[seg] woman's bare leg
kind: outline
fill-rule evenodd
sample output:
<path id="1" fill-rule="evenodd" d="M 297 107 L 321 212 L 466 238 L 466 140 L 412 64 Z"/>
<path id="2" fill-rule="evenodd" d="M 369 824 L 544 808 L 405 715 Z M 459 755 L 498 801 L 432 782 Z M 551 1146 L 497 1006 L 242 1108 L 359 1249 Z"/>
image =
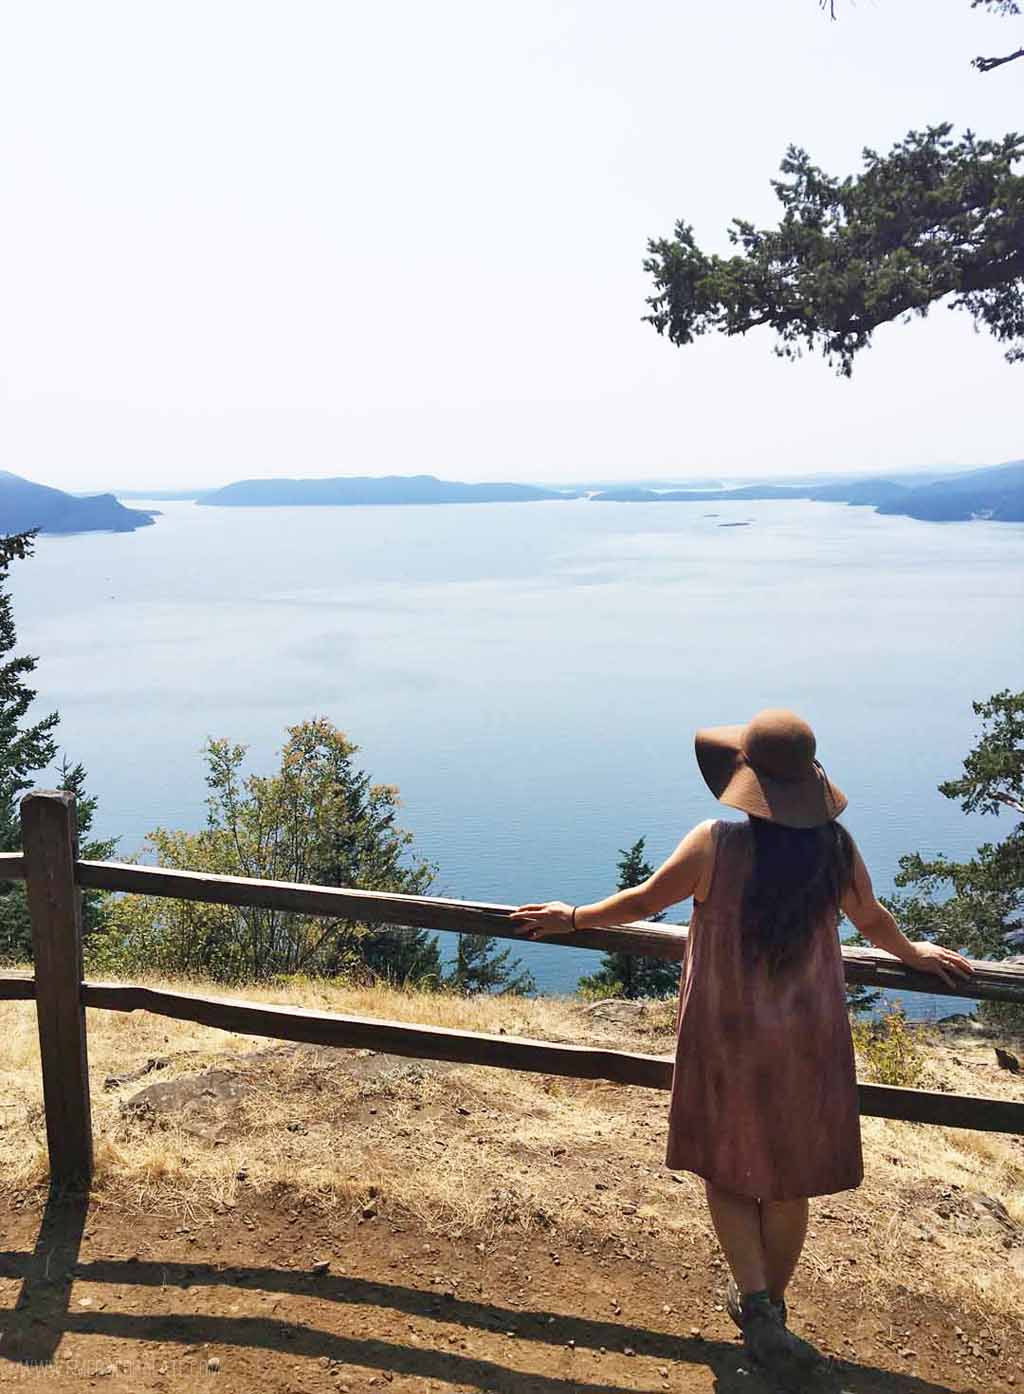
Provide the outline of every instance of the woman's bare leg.
<path id="1" fill-rule="evenodd" d="M 706 1194 L 712 1220 L 718 1240 L 741 1295 L 764 1291 L 768 1286 L 760 1207 L 758 1201 L 721 1190 L 706 1181 Z"/>
<path id="2" fill-rule="evenodd" d="M 807 1231 L 809 1206 L 806 1199 L 784 1201 L 765 1201 L 760 1203 L 760 1220 L 762 1247 L 764 1258 L 765 1284 L 771 1298 L 776 1301 L 782 1300 L 802 1251 Z"/>

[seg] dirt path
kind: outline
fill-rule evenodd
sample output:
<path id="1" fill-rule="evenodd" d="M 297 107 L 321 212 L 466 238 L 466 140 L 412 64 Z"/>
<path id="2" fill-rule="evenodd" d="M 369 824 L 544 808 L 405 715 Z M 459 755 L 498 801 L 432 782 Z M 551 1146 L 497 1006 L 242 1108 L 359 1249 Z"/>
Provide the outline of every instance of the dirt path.
<path id="1" fill-rule="evenodd" d="M 3 1215 L 0 1243 L 0 1387 L 164 1391 L 296 1391 L 394 1391 L 500 1391 L 504 1394 L 611 1394 L 636 1390 L 765 1394 L 770 1388 L 750 1367 L 718 1300 L 718 1268 L 709 1246 L 687 1250 L 685 1265 L 668 1245 L 642 1257 L 604 1245 L 557 1248 L 537 1233 L 487 1242 L 445 1238 L 398 1214 L 324 1212 L 282 1189 L 276 1196 L 249 1194 L 243 1185 L 235 1209 L 191 1224 L 65 1200 L 41 1210 L 29 1202 Z M 1012 1334 L 956 1328 L 966 1317 L 901 1299 L 896 1281 L 884 1311 L 860 1301 L 855 1278 L 823 1288 L 808 1273 L 794 1290 L 794 1324 L 824 1347 L 846 1356 L 817 1387 L 859 1394 L 989 1394 L 1024 1386 L 1024 1352 Z"/>

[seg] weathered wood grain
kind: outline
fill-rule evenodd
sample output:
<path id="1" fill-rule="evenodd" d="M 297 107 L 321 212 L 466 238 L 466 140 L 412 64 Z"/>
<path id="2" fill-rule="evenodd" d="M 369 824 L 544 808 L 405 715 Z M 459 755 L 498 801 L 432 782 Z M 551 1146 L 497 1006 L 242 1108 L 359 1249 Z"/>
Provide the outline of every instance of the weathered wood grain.
<path id="1" fill-rule="evenodd" d="M 191 994 L 147 987 L 85 982 L 82 997 L 87 1006 L 123 1011 L 141 1010 L 239 1033 L 330 1046 L 360 1047 L 403 1056 L 526 1071 L 667 1090 L 671 1086 L 673 1058 L 531 1039 L 462 1031 Z M 1024 1134 L 1024 1103 L 866 1084 L 859 1085 L 863 1114 L 961 1128 Z"/>
<path id="2" fill-rule="evenodd" d="M 80 886 L 238 906 L 246 905 L 361 921 L 524 939 L 528 935 L 509 917 L 514 906 L 294 884 L 108 862 L 79 861 L 76 870 Z M 913 971 L 880 949 L 843 947 L 844 970 L 848 982 L 953 997 L 1024 1003 L 1024 966 L 977 960 L 971 980 L 949 986 L 933 975 Z M 640 922 L 613 928 L 580 930 L 575 933 L 544 938 L 546 943 L 682 961 L 687 939 L 687 926 Z"/>
<path id="3" fill-rule="evenodd" d="M 75 882 L 77 837 L 73 795 L 64 791 L 40 791 L 27 794 L 20 805 L 28 906 L 32 925 L 35 989 L 51 1182 L 59 1184 L 86 1180 L 91 1176 L 93 1154 L 84 1008 L 81 1001 L 82 959 L 81 894 Z"/>

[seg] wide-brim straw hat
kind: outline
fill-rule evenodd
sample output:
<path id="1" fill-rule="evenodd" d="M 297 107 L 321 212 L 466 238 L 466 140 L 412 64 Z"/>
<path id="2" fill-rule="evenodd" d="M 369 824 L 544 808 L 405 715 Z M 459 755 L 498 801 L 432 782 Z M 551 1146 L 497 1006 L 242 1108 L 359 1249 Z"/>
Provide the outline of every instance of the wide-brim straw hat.
<path id="1" fill-rule="evenodd" d="M 760 818 L 793 828 L 811 828 L 824 825 L 838 817 L 848 803 L 846 797 L 828 778 L 816 757 L 816 740 L 812 728 L 796 714 L 786 709 L 765 709 L 746 724 L 699 729 L 695 737 L 696 759 L 705 781 L 720 802 Z"/>

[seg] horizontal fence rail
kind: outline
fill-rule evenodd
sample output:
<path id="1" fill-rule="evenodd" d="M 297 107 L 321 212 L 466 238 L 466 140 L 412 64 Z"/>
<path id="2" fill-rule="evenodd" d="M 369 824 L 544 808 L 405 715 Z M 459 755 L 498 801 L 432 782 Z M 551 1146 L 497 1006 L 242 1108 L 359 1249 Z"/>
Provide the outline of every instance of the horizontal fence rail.
<path id="1" fill-rule="evenodd" d="M 671 1087 L 674 1058 L 566 1043 L 465 1031 L 274 1005 L 138 985 L 85 982 L 82 987 L 82 1002 L 88 1007 L 125 1012 L 144 1010 L 157 1015 L 242 1034 L 327 1046 L 362 1048 L 405 1057 L 486 1066 L 666 1090 Z M 1024 1102 L 863 1083 L 859 1085 L 862 1115 L 980 1130 L 1024 1134 Z M 26 975 L 0 975 L 0 997 L 29 999 L 34 996 L 34 980 Z"/>
<path id="2" fill-rule="evenodd" d="M 277 882 L 129 864 L 80 860 L 76 863 L 75 876 L 81 887 L 244 907 L 254 907 L 374 923 L 489 935 L 522 940 L 529 938 L 518 922 L 510 920 L 513 906 L 439 898 Z M 912 970 L 883 950 L 842 946 L 844 973 L 849 983 L 946 996 L 1024 1004 L 1024 965 L 976 961 L 972 978 L 949 986 L 936 976 Z M 688 938 L 687 927 L 639 922 L 613 928 L 581 929 L 566 935 L 544 936 L 544 944 L 627 953 L 681 962 Z"/>
<path id="3" fill-rule="evenodd" d="M 535 1072 L 666 1090 L 672 1086 L 673 1057 L 379 1020 L 137 985 L 83 981 L 82 960 L 81 892 L 83 888 L 301 913 L 333 919 L 527 939 L 506 905 L 267 881 L 77 858 L 74 801 L 68 793 L 32 792 L 22 802 L 23 853 L 0 854 L 0 881 L 26 879 L 36 973 L 0 972 L 0 1000 L 34 1000 L 38 1021 L 51 1178 L 54 1183 L 89 1177 L 93 1164 L 85 1022 L 86 1007 L 128 1012 L 139 1010 L 242 1034 L 332 1046 L 362 1047 L 396 1055 Z M 861 1112 L 878 1117 L 1024 1135 L 1024 1102 L 860 1083 Z M 1024 965 L 978 962 L 971 980 L 952 987 L 933 976 L 911 971 L 884 951 L 842 947 L 847 982 L 972 999 L 1024 1003 Z M 686 953 L 687 927 L 643 922 L 546 938 L 543 942 L 681 961 Z"/>
<path id="4" fill-rule="evenodd" d="M 8 971 L 0 970 L 0 1000 L 35 1000 L 36 992 L 35 980 L 31 974 L 14 971 Z"/>
<path id="5" fill-rule="evenodd" d="M 326 1045 L 360 1047 L 397 1055 L 536 1072 L 667 1090 L 671 1087 L 674 1057 L 632 1053 L 603 1048 L 411 1024 L 129 986 L 85 983 L 82 989 L 84 1005 L 126 1011 L 137 1009 L 245 1034 Z M 1024 1102 L 864 1084 L 860 1084 L 861 1112 L 874 1116 L 1010 1133 L 1024 1133 Z"/>

